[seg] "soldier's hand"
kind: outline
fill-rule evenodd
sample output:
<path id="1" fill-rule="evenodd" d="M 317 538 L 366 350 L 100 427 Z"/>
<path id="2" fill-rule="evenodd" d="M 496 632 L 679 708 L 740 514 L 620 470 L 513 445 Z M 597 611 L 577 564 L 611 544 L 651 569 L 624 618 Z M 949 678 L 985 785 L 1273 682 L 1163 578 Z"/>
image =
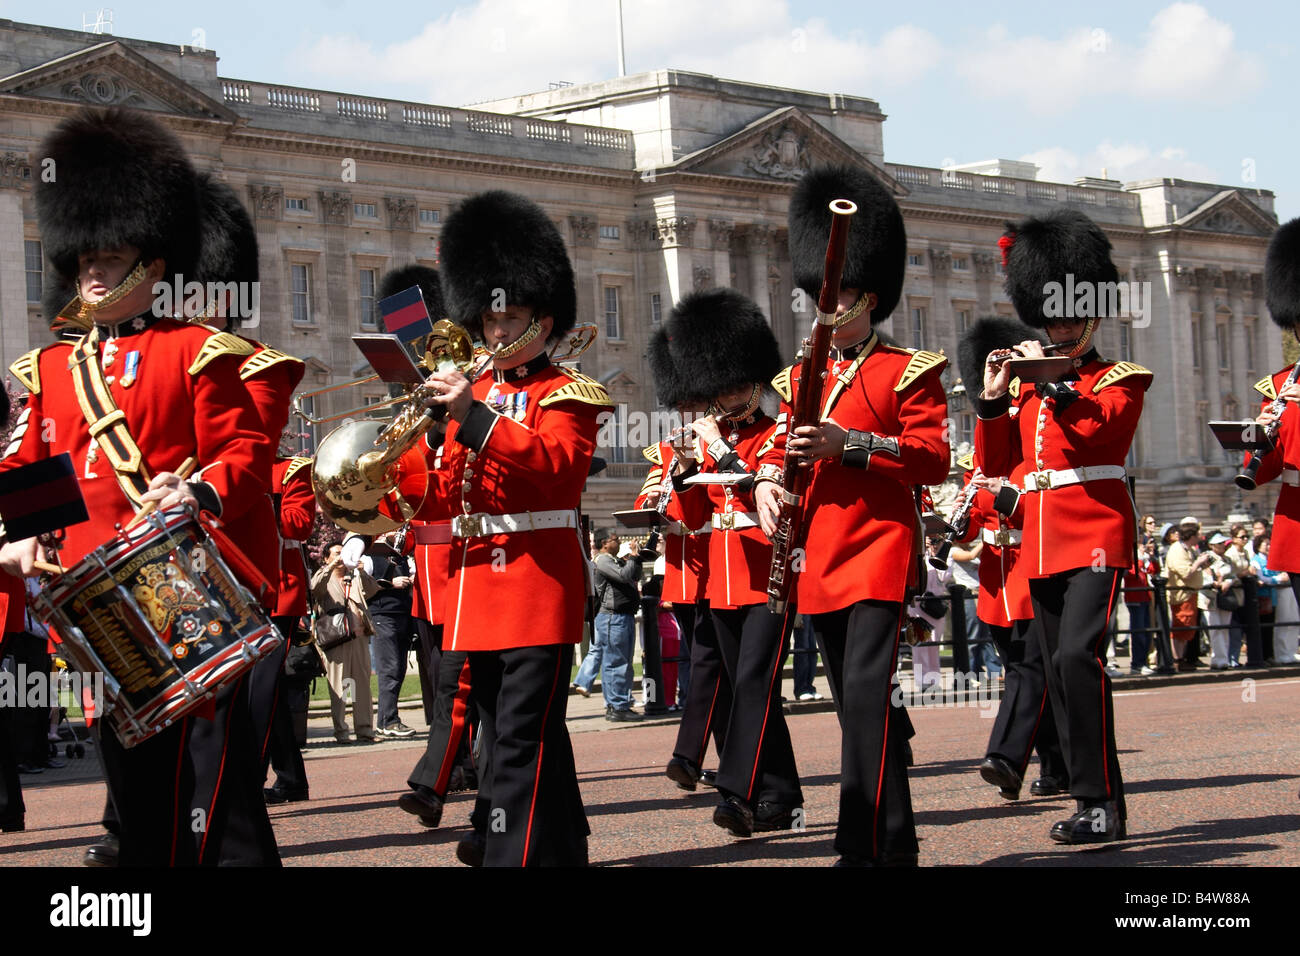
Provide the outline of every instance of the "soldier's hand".
<path id="1" fill-rule="evenodd" d="M 781 487 L 774 481 L 760 481 L 755 484 L 753 494 L 762 530 L 769 539 L 775 534 L 780 513 Z"/>
<path id="2" fill-rule="evenodd" d="M 193 509 L 198 509 L 198 501 L 190 484 L 179 476 L 170 472 L 163 472 L 154 476 L 147 492 L 140 498 L 143 504 L 155 502 L 158 510 L 162 511 L 181 506 Z"/>
<path id="3" fill-rule="evenodd" d="M 661 494 L 660 490 L 656 489 L 647 493 L 644 502 L 644 508 L 652 510 L 657 509 Z"/>
<path id="4" fill-rule="evenodd" d="M 1300 399 L 1300 382 L 1293 382 L 1285 385 L 1278 394 L 1278 399 L 1289 402 Z"/>
<path id="5" fill-rule="evenodd" d="M 713 416 L 704 416 L 691 422 L 690 426 L 706 447 L 713 442 L 721 438 L 720 430 L 716 420 Z"/>
<path id="6" fill-rule="evenodd" d="M 397 576 L 392 579 L 392 586 L 399 589 L 408 588 L 411 584 L 411 578 L 406 576 Z"/>
<path id="7" fill-rule="evenodd" d="M 434 392 L 425 403 L 427 407 L 433 405 L 442 405 L 446 407 L 450 417 L 458 422 L 462 421 L 473 403 L 473 399 L 470 382 L 464 374 L 457 369 L 446 372 L 436 372 L 429 375 L 426 381 L 434 385 Z"/>
<path id="8" fill-rule="evenodd" d="M 787 445 L 788 453 L 794 458 L 804 461 L 812 461 L 823 458 L 839 458 L 843 453 L 847 432 L 833 420 L 827 420 L 818 425 L 801 426 L 795 430 Z"/>
<path id="9" fill-rule="evenodd" d="M 38 543 L 36 538 L 32 537 L 16 542 L 10 542 L 6 541 L 0 549 L 0 569 L 16 577 L 31 577 L 40 574 L 35 568 L 35 563 L 38 559 Z"/>

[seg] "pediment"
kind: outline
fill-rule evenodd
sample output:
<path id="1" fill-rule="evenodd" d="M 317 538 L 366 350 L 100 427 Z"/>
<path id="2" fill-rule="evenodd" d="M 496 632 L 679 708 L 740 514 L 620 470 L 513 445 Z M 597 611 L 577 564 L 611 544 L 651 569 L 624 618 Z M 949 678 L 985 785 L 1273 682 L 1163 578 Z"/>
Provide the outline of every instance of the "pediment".
<path id="1" fill-rule="evenodd" d="M 1213 197 L 1175 221 L 1174 225 L 1191 230 L 1268 238 L 1277 227 L 1276 221 L 1244 197 L 1235 189 L 1221 190 Z"/>
<path id="2" fill-rule="evenodd" d="M 864 167 L 884 183 L 897 195 L 907 195 L 907 190 L 887 173 L 797 107 L 784 107 L 771 112 L 712 145 L 680 158 L 668 169 L 672 171 L 755 179 L 796 182 L 812 167 L 833 163 Z"/>
<path id="3" fill-rule="evenodd" d="M 191 117 L 235 121 L 240 117 L 231 109 L 118 41 L 107 41 L 0 79 L 0 94 L 68 101 L 94 107 L 123 106 Z"/>

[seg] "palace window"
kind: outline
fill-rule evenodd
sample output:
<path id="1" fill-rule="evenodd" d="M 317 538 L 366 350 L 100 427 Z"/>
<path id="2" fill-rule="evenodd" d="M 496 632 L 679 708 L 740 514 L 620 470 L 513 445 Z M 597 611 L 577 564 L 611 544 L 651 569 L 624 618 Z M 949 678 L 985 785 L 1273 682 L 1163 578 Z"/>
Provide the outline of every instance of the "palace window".
<path id="1" fill-rule="evenodd" d="M 37 303 L 41 301 L 43 290 L 43 274 L 42 245 L 39 240 L 24 240 L 26 292 L 27 301 Z"/>
<path id="2" fill-rule="evenodd" d="M 376 293 L 376 269 L 360 269 L 359 274 L 360 316 L 360 324 L 362 328 L 370 329 L 377 328 Z"/>
<path id="3" fill-rule="evenodd" d="M 426 226 L 431 226 L 440 224 L 440 209 L 433 209 L 421 208 L 419 211 L 419 224 Z"/>
<path id="4" fill-rule="evenodd" d="M 622 339 L 619 303 L 619 287 L 605 287 L 603 291 L 604 298 L 605 330 L 607 339 L 618 340 Z"/>
<path id="5" fill-rule="evenodd" d="M 308 211 L 307 202 L 305 198 L 301 197 L 286 197 L 286 210 L 291 211 L 305 212 Z"/>
<path id="6" fill-rule="evenodd" d="M 378 219 L 377 208 L 377 204 L 359 202 L 354 204 L 354 218 Z"/>
<path id="7" fill-rule="evenodd" d="M 296 324 L 308 324 L 312 323 L 310 287 L 311 266 L 307 264 L 291 264 L 291 307 L 292 321 Z"/>
<path id="8" fill-rule="evenodd" d="M 660 293 L 650 293 L 650 314 L 652 326 L 658 326 L 662 321 L 662 303 Z"/>
<path id="9" fill-rule="evenodd" d="M 600 225 L 598 229 L 599 238 L 604 239 L 618 240 L 621 236 L 621 231 L 619 225 Z"/>

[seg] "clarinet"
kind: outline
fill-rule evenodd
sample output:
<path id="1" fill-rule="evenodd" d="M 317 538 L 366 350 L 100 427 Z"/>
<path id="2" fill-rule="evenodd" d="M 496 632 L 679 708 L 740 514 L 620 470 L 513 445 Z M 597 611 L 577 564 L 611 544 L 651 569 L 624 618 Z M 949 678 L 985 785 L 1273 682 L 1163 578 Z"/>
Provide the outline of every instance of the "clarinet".
<path id="1" fill-rule="evenodd" d="M 970 514 L 972 510 L 978 489 L 972 481 L 963 489 L 960 501 L 954 509 L 950 521 L 947 522 L 949 530 L 945 533 L 943 541 L 935 555 L 928 557 L 929 564 L 937 570 L 943 571 L 947 566 L 947 560 L 956 538 L 965 534 L 968 529 Z"/>
<path id="2" fill-rule="evenodd" d="M 1250 455 L 1241 473 L 1234 478 L 1236 486 L 1246 491 L 1254 490 L 1257 486 L 1256 476 L 1262 457 L 1260 451 L 1254 450 Z M 1268 412 L 1276 417 L 1264 429 L 1264 437 L 1269 451 L 1274 446 L 1280 426 L 1280 417 L 1289 403 L 1279 397 L 1274 399 L 1268 407 Z M 1284 384 L 1283 388 L 1296 382 L 1300 371 L 1300 361 L 1293 366 Z"/>
<path id="3" fill-rule="evenodd" d="M 838 303 L 850 218 L 858 209 L 852 202 L 838 199 L 829 204 L 833 215 L 815 321 L 810 339 L 804 339 L 799 352 L 800 370 L 787 427 L 787 439 L 798 427 L 818 424 L 825 381 L 825 372 Z M 776 531 L 772 539 L 773 551 L 767 591 L 769 610 L 780 615 L 785 612 L 793 582 L 790 569 L 793 552 L 801 546 L 806 527 L 803 501 L 811 476 L 812 467 L 801 467 L 799 461 L 790 456 L 787 450 L 783 468 L 781 502 Z"/>

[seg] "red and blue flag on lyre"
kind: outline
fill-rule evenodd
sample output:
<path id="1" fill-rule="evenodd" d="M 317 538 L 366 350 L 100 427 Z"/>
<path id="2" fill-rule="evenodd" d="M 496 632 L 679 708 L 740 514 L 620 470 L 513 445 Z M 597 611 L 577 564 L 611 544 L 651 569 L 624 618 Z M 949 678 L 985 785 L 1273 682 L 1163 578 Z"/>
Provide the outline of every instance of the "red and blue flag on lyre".
<path id="1" fill-rule="evenodd" d="M 385 332 L 397 335 L 402 342 L 408 344 L 432 332 L 432 323 L 420 289 L 417 285 L 380 300 L 378 306 Z"/>

